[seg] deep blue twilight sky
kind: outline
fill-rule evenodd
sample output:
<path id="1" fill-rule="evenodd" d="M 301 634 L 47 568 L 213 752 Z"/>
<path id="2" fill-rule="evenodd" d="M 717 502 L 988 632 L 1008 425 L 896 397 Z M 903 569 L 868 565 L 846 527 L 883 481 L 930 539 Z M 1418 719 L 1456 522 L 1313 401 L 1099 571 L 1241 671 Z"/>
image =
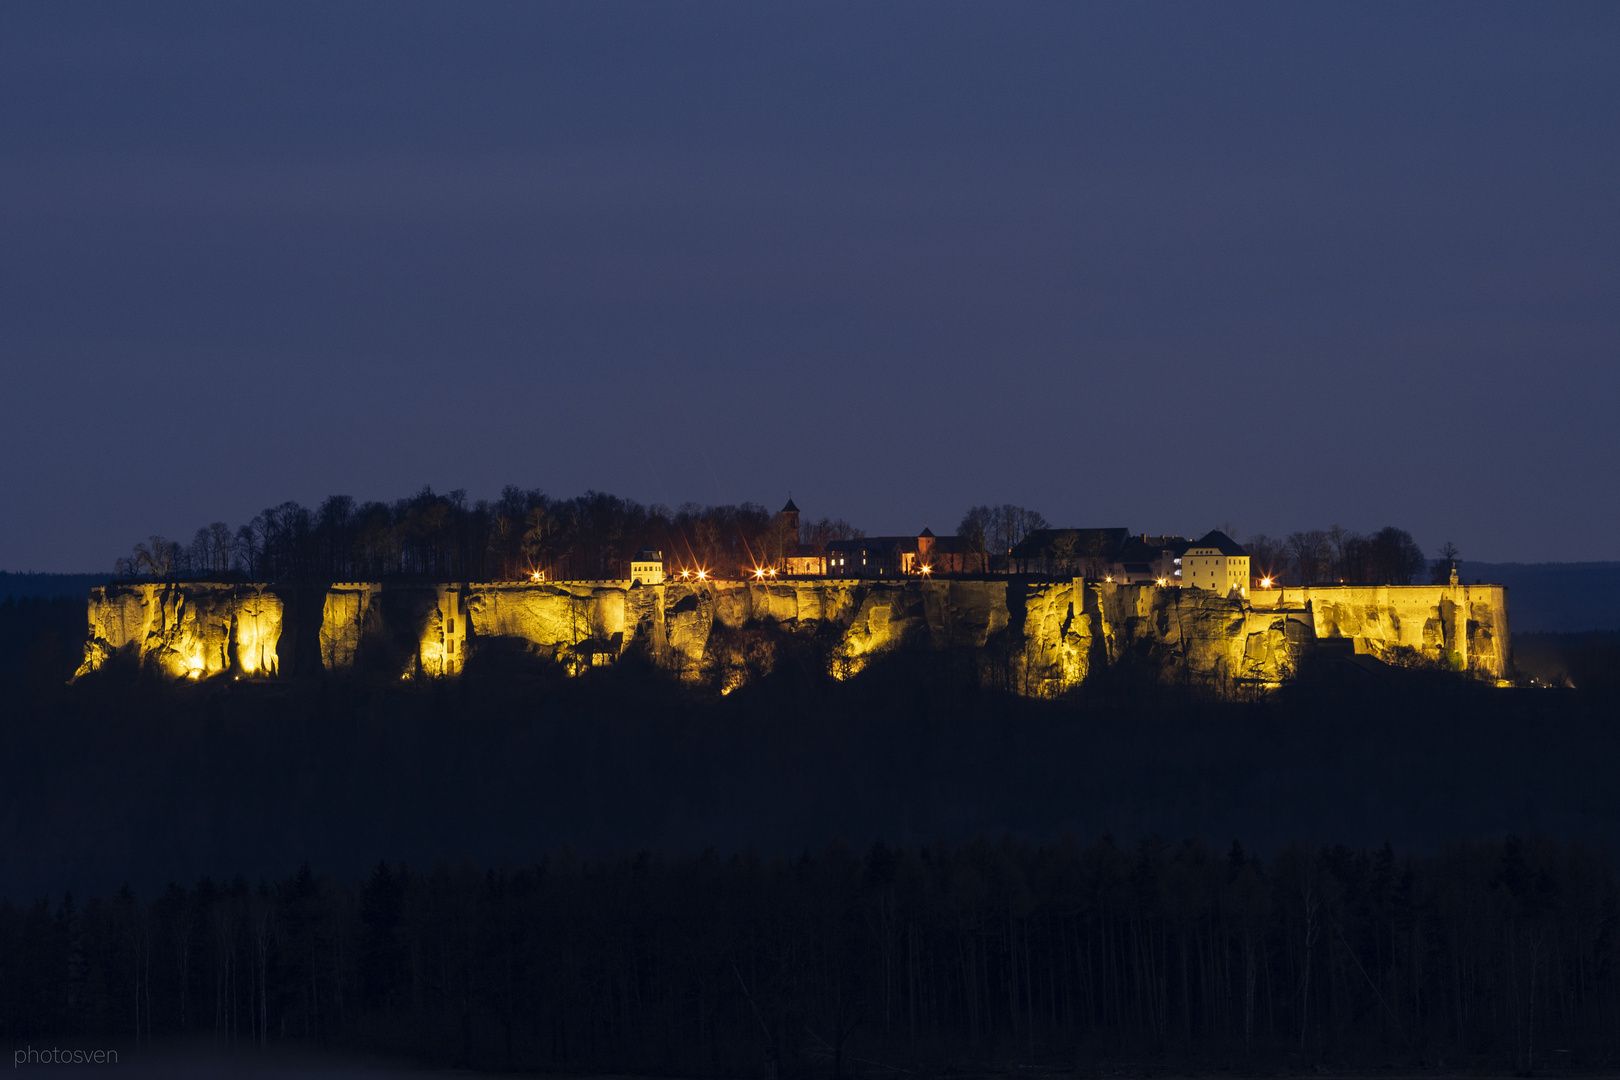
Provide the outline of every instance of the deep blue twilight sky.
<path id="1" fill-rule="evenodd" d="M 1431 549 L 1450 538 L 1475 560 L 1620 559 L 1620 4 L 768 4 L 46 3 L 0 8 L 0 569 L 102 570 L 136 540 L 334 493 L 394 499 L 427 484 L 492 498 L 506 482 L 571 496 L 591 487 L 654 503 L 796 500 L 808 516 L 843 516 L 873 533 L 951 529 L 969 504 L 1012 500 L 1059 524 L 1197 533 L 1225 521 L 1248 533 L 1400 524 Z"/>

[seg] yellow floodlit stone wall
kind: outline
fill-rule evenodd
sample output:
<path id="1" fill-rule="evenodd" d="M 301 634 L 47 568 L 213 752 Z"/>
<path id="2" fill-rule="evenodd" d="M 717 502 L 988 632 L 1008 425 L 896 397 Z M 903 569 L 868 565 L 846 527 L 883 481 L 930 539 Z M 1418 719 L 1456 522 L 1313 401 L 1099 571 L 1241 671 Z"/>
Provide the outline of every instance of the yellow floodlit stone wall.
<path id="1" fill-rule="evenodd" d="M 111 585 L 92 589 L 88 609 L 89 624 L 84 659 L 78 674 L 95 671 L 117 655 L 129 656 L 147 668 L 175 678 L 203 678 L 222 674 L 272 676 L 280 672 L 277 648 L 282 633 L 284 606 L 281 598 L 262 586 L 189 583 Z"/>
<path id="2" fill-rule="evenodd" d="M 1402 646 L 1426 658 L 1444 661 L 1459 669 L 1500 680 L 1512 672 L 1506 589 L 1497 585 L 1442 585 L 1438 586 L 1323 586 L 1255 591 L 1250 600 L 1255 608 L 1308 607 L 1312 615 L 1314 636 L 1320 640 L 1349 639 L 1358 653 L 1389 658 Z"/>
<path id="3" fill-rule="evenodd" d="M 1505 678 L 1511 669 L 1505 590 L 1499 586 L 1330 587 L 1255 591 L 1248 601 L 1203 590 L 1088 581 L 1030 582 L 996 579 L 942 580 L 642 583 L 629 580 L 403 586 L 345 582 L 327 589 L 321 613 L 319 656 L 324 671 L 350 670 L 369 641 L 405 642 L 406 653 L 381 651 L 403 676 L 452 677 L 480 647 L 503 642 L 569 663 L 601 663 L 634 648 L 691 677 L 705 671 L 717 625 L 731 631 L 762 624 L 834 635 L 834 674 L 854 674 L 887 649 L 903 644 L 978 650 L 987 672 L 1023 693 L 1048 696 L 1075 687 L 1099 669 L 1134 657 L 1152 663 L 1170 678 L 1273 683 L 1290 676 L 1305 644 L 1344 638 L 1357 653 L 1398 660 L 1421 657 L 1490 678 Z M 92 591 L 84 673 L 125 652 L 168 677 L 276 674 L 285 602 L 270 587 L 183 584 L 110 586 Z"/>
<path id="4" fill-rule="evenodd" d="M 375 624 L 374 602 L 382 587 L 379 583 L 336 583 L 325 594 L 319 640 L 321 662 L 325 670 L 344 670 L 353 667 L 368 620 Z"/>

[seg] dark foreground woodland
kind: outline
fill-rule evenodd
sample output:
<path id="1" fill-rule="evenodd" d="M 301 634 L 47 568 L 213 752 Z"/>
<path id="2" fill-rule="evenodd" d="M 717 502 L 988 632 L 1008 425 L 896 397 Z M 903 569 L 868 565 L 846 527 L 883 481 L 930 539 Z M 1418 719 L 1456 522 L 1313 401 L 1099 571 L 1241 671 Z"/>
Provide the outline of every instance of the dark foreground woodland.
<path id="1" fill-rule="evenodd" d="M 474 1067 L 739 1076 L 826 1076 L 1033 1066 L 1092 1068 L 1103 1062 L 1267 1070 L 1316 1064 L 1511 1069 L 1609 1065 L 1620 1059 L 1620 892 L 1611 868 L 1587 848 L 1543 842 L 1459 844 L 1422 859 L 1379 850 L 1289 848 L 1262 862 L 1234 844 L 1224 855 L 1194 841 L 1123 848 L 1106 839 L 1087 845 L 976 841 L 957 848 L 829 848 L 792 859 L 635 857 L 588 863 L 563 855 L 532 866 L 491 870 L 465 865 L 418 873 L 381 864 L 361 883 L 302 871 L 276 882 L 204 881 L 141 900 L 129 894 L 0 908 L 0 1032 L 11 1042 L 78 1036 L 131 1044 L 199 1033 L 242 1051 L 290 1040 Z"/>
<path id="2" fill-rule="evenodd" d="M 757 671 L 733 694 L 682 684 L 633 660 L 574 679 L 523 657 L 491 655 L 453 683 L 320 678 L 171 685 L 115 668 L 67 686 L 84 614 L 78 602 L 0 604 L 0 1036 L 15 1044 L 90 1036 L 124 1046 L 204 1037 L 232 1052 L 307 1045 L 474 1067 L 780 1077 L 1042 1067 L 1539 1069 L 1620 1065 L 1620 892 L 1611 855 L 1620 839 L 1620 696 L 1612 637 L 1540 641 L 1539 671 L 1576 689 L 1497 689 L 1440 671 L 1394 669 L 1377 678 L 1323 659 L 1279 693 L 1246 702 L 1164 685 L 1128 659 L 1062 702 L 1003 694 L 970 656 L 900 650 L 847 682 L 829 678 L 813 640 L 766 633 L 729 642 Z"/>

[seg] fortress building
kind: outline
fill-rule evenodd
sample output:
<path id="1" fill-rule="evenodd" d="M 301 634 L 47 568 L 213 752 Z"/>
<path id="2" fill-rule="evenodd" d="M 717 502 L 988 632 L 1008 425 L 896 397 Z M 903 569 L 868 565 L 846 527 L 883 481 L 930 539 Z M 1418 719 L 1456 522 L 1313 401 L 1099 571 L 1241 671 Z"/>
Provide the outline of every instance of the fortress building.
<path id="1" fill-rule="evenodd" d="M 178 679 L 263 678 L 356 671 L 396 679 L 456 677 L 483 653 L 518 651 L 551 660 L 576 673 L 633 652 L 690 678 L 720 678 L 727 689 L 758 666 L 756 657 L 739 666 L 728 658 L 744 637 L 723 631 L 753 626 L 811 635 L 840 677 L 856 672 L 877 654 L 902 646 L 966 651 L 990 684 L 1039 695 L 1062 693 L 1126 656 L 1153 656 L 1167 677 L 1228 685 L 1280 683 L 1317 649 L 1403 664 L 1430 663 L 1500 681 L 1511 673 L 1506 589 L 1495 585 L 1443 585 L 1250 588 L 1249 554 L 1219 529 L 1197 539 L 1131 533 L 1125 528 L 1035 530 L 991 568 L 961 537 L 939 537 L 926 527 L 916 535 L 832 540 L 820 551 L 800 543 L 799 510 L 790 497 L 753 557 L 767 559 L 747 580 L 717 580 L 705 572 L 666 575 L 662 552 L 645 547 L 625 562 L 623 578 L 595 580 L 470 582 L 342 582 L 330 584 L 120 583 L 91 590 L 82 676 L 120 658 L 155 674 Z"/>
<path id="2" fill-rule="evenodd" d="M 826 576 L 838 578 L 889 579 L 914 575 L 920 568 L 919 552 L 924 540 L 923 536 L 880 536 L 830 541 L 825 545 L 827 564 Z M 932 533 L 927 533 L 927 539 L 932 539 Z"/>
<path id="3" fill-rule="evenodd" d="M 1035 530 L 1011 550 L 1008 566 L 1013 572 L 1052 575 L 1078 575 L 1106 583 L 1172 585 L 1182 583 L 1182 556 L 1192 542 L 1178 536 L 1133 535 L 1125 527 L 1113 528 L 1052 528 Z"/>
<path id="4" fill-rule="evenodd" d="M 1111 580 L 1129 535 L 1128 528 L 1046 528 L 1032 531 L 1009 552 L 1009 569 L 1015 572 L 1054 575 L 1080 575 L 1099 580 Z"/>
<path id="5" fill-rule="evenodd" d="M 785 537 L 783 555 L 781 560 L 782 572 L 792 576 L 824 576 L 827 572 L 827 565 L 824 553 L 801 543 L 800 511 L 790 496 L 779 514 L 781 533 Z"/>
<path id="6" fill-rule="evenodd" d="M 1246 550 L 1220 530 L 1213 530 L 1187 548 L 1181 559 L 1181 584 L 1187 587 L 1202 589 L 1224 596 L 1248 597 L 1250 581 L 1250 561 Z"/>
<path id="7" fill-rule="evenodd" d="M 976 562 L 966 545 L 959 537 L 938 537 L 927 526 L 916 536 L 867 537 L 848 540 L 829 541 L 826 545 L 826 576 L 838 578 L 864 578 L 887 579 L 944 574 L 959 574 L 969 572 Z"/>
<path id="8" fill-rule="evenodd" d="M 1192 542 L 1181 536 L 1130 535 L 1115 560 L 1112 580 L 1122 583 L 1154 584 L 1168 586 L 1182 583 L 1182 558 Z"/>
<path id="9" fill-rule="evenodd" d="M 630 566 L 630 578 L 633 584 L 650 585 L 659 585 L 665 582 L 665 573 L 662 553 L 649 548 L 644 548 L 632 558 Z"/>

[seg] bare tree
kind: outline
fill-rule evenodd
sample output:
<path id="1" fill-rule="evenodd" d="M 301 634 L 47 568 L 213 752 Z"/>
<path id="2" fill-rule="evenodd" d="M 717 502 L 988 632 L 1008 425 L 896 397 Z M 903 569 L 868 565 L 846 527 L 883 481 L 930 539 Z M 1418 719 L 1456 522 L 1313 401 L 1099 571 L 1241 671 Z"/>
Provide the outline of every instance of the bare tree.
<path id="1" fill-rule="evenodd" d="M 1007 554 L 1033 532 L 1050 527 L 1041 513 L 1008 503 L 992 510 L 990 533 L 995 545 L 994 550 L 999 554 Z"/>
<path id="2" fill-rule="evenodd" d="M 152 535 L 146 544 L 136 544 L 130 557 L 115 561 L 115 572 L 124 577 L 148 576 L 155 580 L 170 579 L 178 573 L 184 556 L 182 546 L 159 535 Z"/>
<path id="3" fill-rule="evenodd" d="M 1330 566 L 1330 576 L 1337 580 L 1354 580 L 1354 576 L 1347 571 L 1352 552 L 1351 548 L 1360 538 L 1357 534 L 1338 524 L 1332 524 L 1327 531 L 1332 554 Z"/>
<path id="4" fill-rule="evenodd" d="M 957 532 L 960 539 L 977 557 L 980 563 L 980 573 L 989 572 L 988 549 L 993 537 L 995 512 L 988 505 L 981 505 L 968 509 L 958 526 Z"/>
<path id="5" fill-rule="evenodd" d="M 804 527 L 804 542 L 815 550 L 818 554 L 824 552 L 826 544 L 831 541 L 861 538 L 865 534 L 841 518 L 835 519 L 823 518 Z"/>
<path id="6" fill-rule="evenodd" d="M 1250 537 L 1243 544 L 1249 555 L 1251 568 L 1256 576 L 1269 577 L 1276 581 L 1283 577 L 1288 565 L 1287 541 L 1270 537 L 1265 534 L 1257 534 Z"/>
<path id="7" fill-rule="evenodd" d="M 1371 538 L 1371 542 L 1378 584 L 1410 585 L 1428 567 L 1428 561 L 1421 549 L 1409 533 L 1393 526 L 1386 526 Z"/>
<path id="8" fill-rule="evenodd" d="M 1073 530 L 1061 530 L 1052 535 L 1047 547 L 1048 568 L 1063 573 L 1073 573 L 1078 541 L 1077 533 Z"/>
<path id="9" fill-rule="evenodd" d="M 1431 584 L 1448 584 L 1453 573 L 1458 570 L 1460 563 L 1460 550 L 1448 539 L 1437 551 L 1437 557 L 1431 567 Z"/>
<path id="10" fill-rule="evenodd" d="M 786 516 L 779 514 L 772 518 L 763 536 L 763 551 L 760 553 L 766 566 L 780 565 L 785 557 L 796 553 L 799 542 L 798 529 L 792 525 Z"/>
<path id="11" fill-rule="evenodd" d="M 1292 533 L 1287 540 L 1287 548 L 1291 569 L 1299 584 L 1305 586 L 1316 584 L 1325 578 L 1331 556 L 1331 550 L 1327 535 L 1319 529 Z"/>

